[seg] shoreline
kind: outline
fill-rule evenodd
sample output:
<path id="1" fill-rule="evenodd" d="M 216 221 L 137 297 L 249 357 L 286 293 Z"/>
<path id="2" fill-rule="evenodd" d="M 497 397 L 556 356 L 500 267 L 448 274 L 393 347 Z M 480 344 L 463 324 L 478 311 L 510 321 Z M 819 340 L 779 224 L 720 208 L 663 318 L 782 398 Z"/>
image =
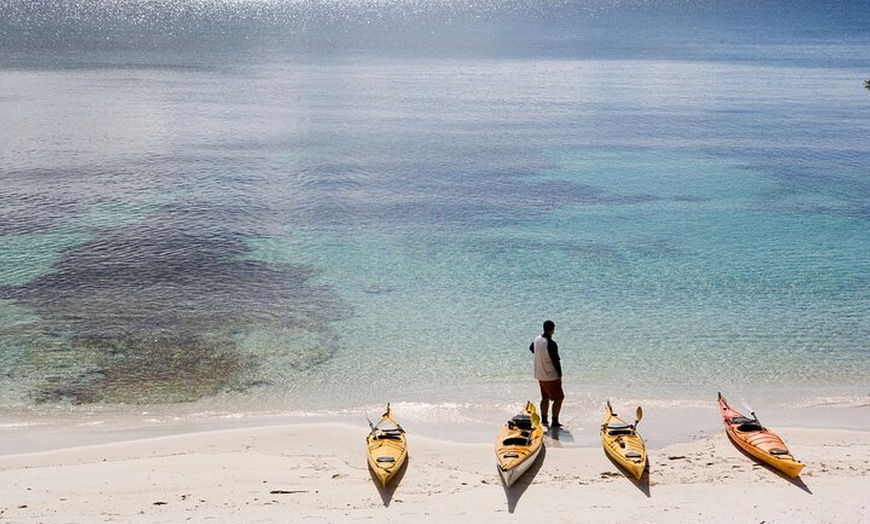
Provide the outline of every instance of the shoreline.
<path id="1" fill-rule="evenodd" d="M 381 490 L 372 479 L 363 453 L 367 425 L 326 422 L 247 427 L 161 436 L 53 450 L 0 456 L 0 483 L 9 487 L 0 508 L 0 520 L 19 522 L 119 521 L 132 522 L 224 521 L 271 522 L 437 521 L 472 522 L 534 517 L 559 522 L 668 522 L 865 523 L 870 506 L 863 491 L 870 472 L 870 431 L 805 428 L 775 428 L 798 459 L 807 465 L 799 479 L 790 480 L 741 454 L 722 431 L 685 442 L 650 447 L 650 470 L 641 482 L 632 481 L 608 459 L 600 446 L 579 446 L 570 441 L 546 437 L 544 453 L 515 485 L 505 490 L 496 473 L 492 442 L 460 443 L 409 434 L 409 462 L 398 481 Z"/>
<path id="2" fill-rule="evenodd" d="M 0 457 L 16 454 L 50 451 L 77 447 L 217 431 L 279 426 L 294 426 L 310 424 L 338 424 L 367 430 L 367 417 L 372 420 L 384 409 L 381 405 L 362 408 L 312 412 L 236 410 L 217 411 L 197 406 L 180 407 L 172 405 L 142 407 L 137 412 L 95 408 L 60 410 L 49 412 L 23 410 L 15 413 L 0 413 Z M 392 403 L 394 413 L 411 435 L 464 444 L 489 443 L 507 418 L 513 415 L 520 403 L 496 405 L 427 404 L 410 402 Z M 722 423 L 716 404 L 709 402 L 687 402 L 666 406 L 649 400 L 617 399 L 612 402 L 617 413 L 633 415 L 635 406 L 643 405 L 645 416 L 638 429 L 651 447 L 689 442 L 721 433 Z M 786 428 L 818 430 L 851 430 L 870 433 L 870 404 L 852 404 L 838 406 L 784 407 L 766 404 L 758 407 L 758 415 L 763 424 L 776 431 Z M 563 447 L 595 447 L 599 446 L 598 429 L 603 413 L 603 400 L 600 407 L 584 399 L 567 402 L 563 409 L 563 421 L 570 430 L 571 441 L 562 443 Z M 738 404 L 747 413 L 751 411 L 746 405 Z"/>

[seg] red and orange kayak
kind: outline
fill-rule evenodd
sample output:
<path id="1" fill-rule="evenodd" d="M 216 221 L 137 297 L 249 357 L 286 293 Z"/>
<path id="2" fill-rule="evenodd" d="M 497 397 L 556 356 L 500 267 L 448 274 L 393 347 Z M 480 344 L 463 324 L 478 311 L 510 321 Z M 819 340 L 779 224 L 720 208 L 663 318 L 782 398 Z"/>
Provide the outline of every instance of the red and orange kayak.
<path id="1" fill-rule="evenodd" d="M 731 440 L 746 453 L 792 478 L 797 477 L 805 465 L 796 460 L 780 438 L 775 434 L 763 427 L 752 412 L 752 418 L 746 416 L 729 406 L 720 392 L 718 401 L 726 432 Z"/>

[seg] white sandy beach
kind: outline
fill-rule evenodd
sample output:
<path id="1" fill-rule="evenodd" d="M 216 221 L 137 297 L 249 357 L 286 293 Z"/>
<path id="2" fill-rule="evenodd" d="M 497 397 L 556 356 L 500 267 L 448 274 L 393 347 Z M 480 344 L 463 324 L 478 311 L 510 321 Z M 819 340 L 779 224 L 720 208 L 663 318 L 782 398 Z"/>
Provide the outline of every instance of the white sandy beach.
<path id="1" fill-rule="evenodd" d="M 630 480 L 607 459 L 600 447 L 572 447 L 548 436 L 545 451 L 530 471 L 508 490 L 501 485 L 494 463 L 492 442 L 458 444 L 409 434 L 410 460 L 398 481 L 385 490 L 377 488 L 367 468 L 364 452 L 365 425 L 314 424 L 236 429 L 158 437 L 48 451 L 0 456 L 0 483 L 3 487 L 0 522 L 398 522 L 526 522 L 687 523 L 870 523 L 870 432 L 827 429 L 776 429 L 799 459 L 808 464 L 800 478 L 793 481 L 755 463 L 736 449 L 722 433 L 650 450 L 650 473 L 639 483 Z M 559 436 L 570 443 L 570 430 Z"/>

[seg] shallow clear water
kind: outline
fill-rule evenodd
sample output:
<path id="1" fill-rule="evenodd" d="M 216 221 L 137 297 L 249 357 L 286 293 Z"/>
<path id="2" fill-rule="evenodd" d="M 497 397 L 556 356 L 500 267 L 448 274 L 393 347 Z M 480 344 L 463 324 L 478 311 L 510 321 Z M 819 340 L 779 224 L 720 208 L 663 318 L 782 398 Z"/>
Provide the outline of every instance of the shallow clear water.
<path id="1" fill-rule="evenodd" d="M 14 2 L 0 19 L 5 52 L 0 60 L 0 413 L 7 417 L 64 413 L 357 413 L 392 400 L 422 423 L 497 418 L 536 395 L 526 348 L 545 318 L 555 320 L 566 373 L 567 409 L 578 423 L 597 419 L 604 397 L 672 409 L 697 409 L 729 391 L 785 409 L 867 406 L 870 380 L 870 180 L 869 176 L 870 92 L 862 86 L 870 40 L 867 7 L 851 4 L 786 16 L 773 7 L 669 3 L 624 5 L 525 3 L 365 3 L 215 2 L 190 5 L 180 2 L 88 4 L 65 8 Z"/>

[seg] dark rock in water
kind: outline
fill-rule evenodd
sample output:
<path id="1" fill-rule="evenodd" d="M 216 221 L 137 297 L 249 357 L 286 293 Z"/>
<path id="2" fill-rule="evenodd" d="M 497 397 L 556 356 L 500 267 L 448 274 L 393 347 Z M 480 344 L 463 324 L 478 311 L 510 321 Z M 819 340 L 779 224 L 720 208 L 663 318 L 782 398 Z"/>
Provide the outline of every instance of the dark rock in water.
<path id="1" fill-rule="evenodd" d="M 147 403 L 187 402 L 215 394 L 228 389 L 249 371 L 251 363 L 230 346 L 222 348 L 203 338 L 156 335 L 138 336 L 105 338 L 81 337 L 72 340 L 70 351 L 97 356 L 93 364 L 98 367 L 74 377 L 67 378 L 58 384 L 46 385 L 35 396 L 38 402 L 68 401 L 74 404 L 105 402 L 134 404 Z"/>
<path id="2" fill-rule="evenodd" d="M 260 380 L 255 352 L 238 347 L 242 333 L 259 330 L 288 332 L 306 339 L 305 347 L 322 338 L 332 321 L 350 316 L 350 308 L 330 289 L 308 283 L 315 273 L 310 267 L 299 265 L 272 266 L 244 258 L 247 251 L 243 235 L 230 231 L 186 229 L 180 225 L 209 223 L 200 217 L 190 222 L 160 213 L 142 222 L 118 227 L 96 240 L 67 250 L 50 273 L 22 285 L 0 287 L 0 298 L 34 311 L 40 319 L 26 327 L 29 331 L 61 342 L 48 357 L 43 349 L 35 347 L 27 351 L 44 353 L 31 357 L 40 363 L 42 376 L 53 375 L 58 378 L 46 382 L 34 395 L 37 401 L 104 402 L 140 403 L 190 401 L 228 390 L 244 389 Z M 321 344 L 290 362 L 301 369 L 328 359 L 335 347 Z"/>

